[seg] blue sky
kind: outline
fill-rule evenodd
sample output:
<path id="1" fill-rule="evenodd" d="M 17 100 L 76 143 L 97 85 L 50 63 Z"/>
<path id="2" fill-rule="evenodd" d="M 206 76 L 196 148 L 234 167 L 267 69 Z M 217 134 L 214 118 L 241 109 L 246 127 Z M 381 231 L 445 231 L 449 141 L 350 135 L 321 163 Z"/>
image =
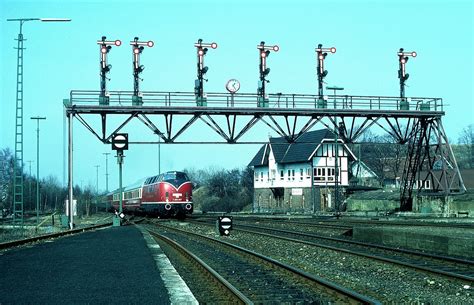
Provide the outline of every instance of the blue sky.
<path id="1" fill-rule="evenodd" d="M 441 97 L 448 106 L 443 122 L 449 137 L 455 141 L 461 129 L 474 122 L 473 89 L 473 6 L 471 1 L 266 1 L 73 1 L 16 1 L 0 0 L 0 33 L 2 40 L 0 58 L 1 83 L 0 92 L 0 147 L 14 147 L 15 84 L 16 78 L 16 39 L 19 28 L 18 23 L 6 22 L 6 18 L 47 17 L 72 18 L 70 23 L 54 23 L 29 22 L 24 25 L 25 47 L 25 123 L 25 160 L 36 160 L 36 124 L 28 118 L 37 115 L 46 116 L 48 120 L 41 122 L 41 176 L 54 175 L 63 180 L 63 116 L 62 99 L 67 98 L 71 89 L 99 89 L 99 69 L 97 40 L 103 35 L 124 41 L 124 45 L 111 51 L 108 62 L 113 65 L 108 86 L 109 90 L 132 90 L 131 59 L 128 42 L 137 36 L 141 39 L 155 41 L 155 47 L 144 51 L 142 58 L 145 69 L 141 89 L 157 91 L 192 91 L 195 77 L 195 49 L 193 45 L 198 38 L 219 43 L 218 49 L 209 51 L 205 64 L 209 66 L 207 92 L 224 92 L 225 82 L 232 77 L 241 81 L 241 92 L 255 92 L 258 75 L 258 54 L 255 46 L 262 40 L 280 46 L 280 51 L 269 58 L 270 76 L 269 93 L 317 93 L 315 48 L 318 43 L 337 47 L 337 53 L 328 57 L 325 66 L 329 73 L 326 82 L 330 85 L 344 86 L 344 94 L 397 96 L 399 91 L 397 74 L 398 64 L 396 53 L 400 47 L 417 51 L 418 57 L 409 61 L 407 67 L 410 76 L 406 96 Z M 259 145 L 162 145 L 162 170 L 170 170 L 191 167 L 199 168 L 216 167 L 232 168 L 246 166 Z M 99 164 L 99 189 L 105 189 L 105 158 L 101 153 L 110 151 L 109 147 L 100 143 L 77 122 L 74 126 L 75 152 L 75 183 L 96 185 L 96 170 L 94 165 Z M 157 172 L 157 146 L 132 147 L 127 153 L 124 170 L 126 183 Z M 109 157 L 110 188 L 117 185 L 117 170 L 114 158 Z M 265 140 L 269 130 L 254 129 L 252 136 Z"/>

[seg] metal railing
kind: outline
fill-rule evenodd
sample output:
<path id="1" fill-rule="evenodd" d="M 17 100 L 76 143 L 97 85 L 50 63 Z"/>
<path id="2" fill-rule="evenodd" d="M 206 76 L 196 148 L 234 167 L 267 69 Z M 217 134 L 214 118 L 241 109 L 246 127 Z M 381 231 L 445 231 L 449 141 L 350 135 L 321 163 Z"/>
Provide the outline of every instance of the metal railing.
<path id="1" fill-rule="evenodd" d="M 407 97 L 407 98 L 380 96 L 325 95 L 322 99 L 319 95 L 301 94 L 269 94 L 265 100 L 265 104 L 259 104 L 257 94 L 249 93 L 209 93 L 205 94 L 205 105 L 196 100 L 194 92 L 157 92 L 149 91 L 140 93 L 140 104 L 132 104 L 133 91 L 108 91 L 106 103 L 99 101 L 99 91 L 71 90 L 67 106 L 77 105 L 98 106 L 111 106 L 118 107 L 125 106 L 162 107 L 194 107 L 253 108 L 261 107 L 268 108 L 297 109 L 322 109 L 353 110 L 428 111 L 443 111 L 443 102 L 441 98 Z"/>

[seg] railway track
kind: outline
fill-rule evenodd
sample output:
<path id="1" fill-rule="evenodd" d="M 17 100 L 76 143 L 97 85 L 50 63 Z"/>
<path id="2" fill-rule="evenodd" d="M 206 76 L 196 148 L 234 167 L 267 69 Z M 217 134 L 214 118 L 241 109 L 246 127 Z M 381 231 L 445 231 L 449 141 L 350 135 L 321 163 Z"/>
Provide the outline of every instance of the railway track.
<path id="1" fill-rule="evenodd" d="M 292 220 L 288 218 L 262 217 L 233 215 L 234 220 L 243 221 L 251 221 L 266 222 L 305 225 L 311 227 L 331 228 L 338 229 L 350 229 L 357 225 L 404 226 L 427 227 L 440 227 L 459 228 L 474 229 L 474 223 L 453 223 L 426 221 L 389 220 L 382 220 L 378 219 L 364 220 L 366 219 L 358 220 L 345 218 L 335 219 L 334 217 L 316 218 L 309 220 L 304 219 L 298 220 Z M 212 216 L 193 216 L 193 219 L 212 219 Z"/>
<path id="2" fill-rule="evenodd" d="M 316 222 L 311 222 L 293 221 L 286 219 L 258 218 L 237 217 L 233 216 L 235 221 L 244 222 L 257 222 L 264 223 L 287 224 L 294 224 L 303 225 L 307 227 L 312 227 L 325 228 L 339 230 L 349 230 L 353 228 L 353 226 L 341 224 L 332 224 L 324 223 L 320 221 Z M 203 220 L 210 221 L 214 221 L 217 217 L 210 217 L 194 216 L 191 220 L 198 221 Z"/>
<path id="3" fill-rule="evenodd" d="M 7 249 L 27 244 L 41 241 L 60 237 L 68 235 L 76 234 L 91 230 L 93 230 L 113 225 L 110 223 L 106 223 L 104 224 L 94 225 L 65 231 L 49 234 L 40 235 L 32 237 L 0 243 L 0 250 Z"/>
<path id="4" fill-rule="evenodd" d="M 270 237 L 324 248 L 377 260 L 442 275 L 471 282 L 474 282 L 474 261 L 470 260 L 431 254 L 415 251 L 384 246 L 338 238 L 273 228 L 267 227 L 239 224 L 233 229 L 252 234 L 258 234 Z"/>
<path id="5" fill-rule="evenodd" d="M 193 262 L 186 265 L 193 265 L 200 264 L 199 269 L 206 270 L 207 277 L 213 277 L 213 281 L 220 281 L 219 287 L 227 287 L 218 291 L 232 291 L 225 294 L 221 293 L 219 296 L 200 300 L 206 302 L 273 303 L 285 303 L 312 302 L 320 304 L 336 303 L 341 304 L 381 304 L 375 300 L 311 274 L 268 257 L 221 240 L 209 237 L 160 224 L 145 226 L 148 230 L 162 242 L 179 251 L 181 256 Z M 192 284 L 201 282 L 201 280 L 193 280 Z M 204 285 L 208 287 L 215 287 L 215 285 Z"/>

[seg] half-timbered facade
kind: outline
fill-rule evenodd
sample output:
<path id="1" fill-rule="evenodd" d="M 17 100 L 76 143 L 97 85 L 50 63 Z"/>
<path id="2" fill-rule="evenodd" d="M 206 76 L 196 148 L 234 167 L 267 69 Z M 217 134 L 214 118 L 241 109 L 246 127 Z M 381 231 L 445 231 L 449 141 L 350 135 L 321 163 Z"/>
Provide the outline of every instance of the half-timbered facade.
<path id="1" fill-rule="evenodd" d="M 270 138 L 268 143 L 262 146 L 249 165 L 254 167 L 254 211 L 269 212 L 278 212 L 293 211 L 310 212 L 320 210 L 335 210 L 335 193 L 336 184 L 341 198 L 345 188 L 349 186 L 349 164 L 357 158 L 340 138 L 336 143 L 334 134 L 326 129 L 306 132 L 293 143 L 289 143 L 283 138 Z M 344 201 L 338 199 L 338 204 Z"/>

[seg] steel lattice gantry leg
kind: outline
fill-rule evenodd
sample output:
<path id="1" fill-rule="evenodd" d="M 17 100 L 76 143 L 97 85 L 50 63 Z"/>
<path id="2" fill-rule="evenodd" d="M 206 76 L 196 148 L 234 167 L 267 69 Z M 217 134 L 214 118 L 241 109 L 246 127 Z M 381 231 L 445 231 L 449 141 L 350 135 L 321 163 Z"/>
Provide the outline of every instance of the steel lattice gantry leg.
<path id="1" fill-rule="evenodd" d="M 20 32 L 18 36 L 17 57 L 17 75 L 16 98 L 15 132 L 14 170 L 13 177 L 13 217 L 15 223 L 23 225 L 24 204 L 23 189 L 23 49 L 23 36 L 21 32 L 21 23 L 20 28 Z"/>
<path id="2" fill-rule="evenodd" d="M 466 189 L 456 161 L 440 118 L 435 118 L 431 119 L 419 119 L 413 126 L 411 139 L 409 141 L 408 151 L 401 183 L 400 198 L 401 206 L 400 211 L 411 211 L 413 207 L 413 191 L 416 187 L 416 195 L 425 195 L 447 196 L 452 194 L 465 192 Z"/>
<path id="3" fill-rule="evenodd" d="M 414 186 L 419 177 L 422 163 L 422 152 L 428 143 L 426 140 L 427 123 L 427 119 L 419 119 L 417 123 L 413 125 L 413 135 L 408 144 L 408 151 L 406 159 L 401 183 L 400 198 L 400 211 L 412 211 L 413 201 L 412 195 Z"/>
<path id="4" fill-rule="evenodd" d="M 74 116 L 71 112 L 67 114 L 68 120 L 68 204 L 66 210 L 68 213 L 68 221 L 69 229 L 74 229 L 74 211 L 73 206 L 74 208 L 73 193 L 73 122 Z"/>

